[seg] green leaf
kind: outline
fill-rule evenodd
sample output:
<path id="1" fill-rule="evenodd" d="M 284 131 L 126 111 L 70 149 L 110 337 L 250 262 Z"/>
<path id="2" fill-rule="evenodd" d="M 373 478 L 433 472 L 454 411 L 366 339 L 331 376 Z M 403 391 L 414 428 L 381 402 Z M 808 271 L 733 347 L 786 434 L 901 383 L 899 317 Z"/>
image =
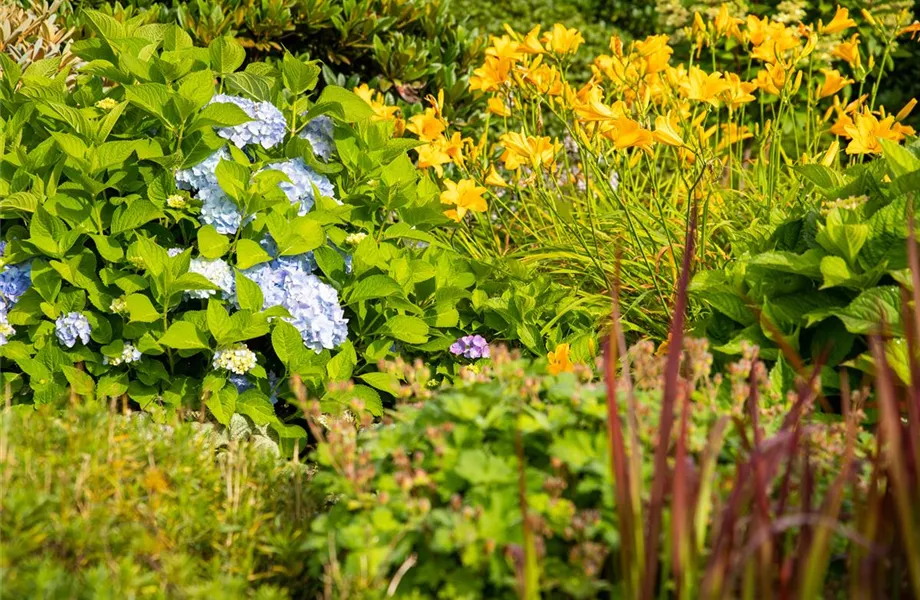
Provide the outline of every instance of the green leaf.
<path id="1" fill-rule="evenodd" d="M 393 395 L 398 393 L 400 386 L 400 382 L 397 376 L 391 373 L 376 372 L 378 373 L 368 373 L 360 376 L 360 379 L 377 389 Z"/>
<path id="2" fill-rule="evenodd" d="M 269 400 L 261 391 L 254 389 L 249 389 L 240 394 L 236 403 L 236 411 L 251 418 L 256 425 L 260 426 L 279 421 L 275 414 L 274 408 Z"/>
<path id="3" fill-rule="evenodd" d="M 216 394 L 212 394 L 205 403 L 218 422 L 225 426 L 229 425 L 232 416 L 236 410 L 238 392 L 234 385 L 225 385 Z"/>
<path id="4" fill-rule="evenodd" d="M 272 257 L 255 241 L 248 239 L 240 239 L 237 243 L 236 249 L 237 257 L 237 268 L 244 270 L 258 264 L 271 261 Z"/>
<path id="5" fill-rule="evenodd" d="M 417 317 L 401 315 L 397 315 L 390 318 L 383 328 L 386 333 L 399 340 L 411 344 L 421 344 L 426 342 L 428 338 L 429 327 L 423 320 Z"/>
<path id="6" fill-rule="evenodd" d="M 126 297 L 127 306 L 131 322 L 139 322 L 150 323 L 158 321 L 163 315 L 158 312 L 148 297 L 142 294 L 131 294 Z"/>
<path id="7" fill-rule="evenodd" d="M 212 225 L 207 225 L 198 230 L 198 245 L 201 255 L 208 259 L 216 259 L 225 255 L 230 247 L 230 241 L 226 236 L 217 232 L 216 228 Z"/>
<path id="8" fill-rule="evenodd" d="M 264 303 L 264 298 L 260 287 L 254 282 L 237 270 L 236 277 L 236 285 L 237 299 L 240 306 L 243 310 L 249 310 L 255 312 L 261 311 Z"/>
<path id="9" fill-rule="evenodd" d="M 208 301 L 207 312 L 207 317 L 208 329 L 220 346 L 229 343 L 232 337 L 233 325 L 229 315 L 226 310 L 219 301 L 212 298 Z"/>
<path id="10" fill-rule="evenodd" d="M 326 365 L 327 373 L 331 381 L 346 381 L 351 378 L 352 374 L 357 363 L 357 356 L 352 344 L 349 342 L 342 345 L 341 349 Z"/>
<path id="11" fill-rule="evenodd" d="M 857 334 L 866 334 L 880 331 L 883 321 L 894 335 L 903 336 L 900 307 L 901 302 L 899 288 L 895 286 L 882 286 L 865 290 L 837 315 L 844 324 L 849 332 Z"/>
<path id="12" fill-rule="evenodd" d="M 91 376 L 85 372 L 71 366 L 65 365 L 61 365 L 62 371 L 74 392 L 82 396 L 91 396 L 94 394 L 95 384 Z"/>
<path id="13" fill-rule="evenodd" d="M 240 200 L 244 197 L 246 189 L 248 186 L 250 172 L 248 168 L 231 160 L 221 160 L 215 170 L 215 175 L 222 190 L 229 196 L 234 199 Z"/>
<path id="14" fill-rule="evenodd" d="M 124 257 L 124 252 L 120 245 L 110 238 L 103 235 L 92 235 L 91 237 L 94 241 L 101 257 L 110 262 L 120 262 Z"/>
<path id="15" fill-rule="evenodd" d="M 317 105 L 328 104 L 341 119 L 350 122 L 357 122 L 369 118 L 373 115 L 373 110 L 367 103 L 354 93 L 341 87 L 335 86 L 327 86 L 323 90 L 316 103 Z"/>
<path id="16" fill-rule="evenodd" d="M 296 96 L 300 95 L 313 89 L 317 85 L 320 68 L 313 62 L 305 63 L 295 57 L 288 52 L 285 52 L 282 63 L 282 74 L 285 87 Z"/>
<path id="17" fill-rule="evenodd" d="M 296 371 L 303 363 L 306 359 L 306 348 L 300 334 L 294 326 L 284 321 L 277 321 L 272 332 L 272 345 L 275 352 L 281 362 L 291 371 Z"/>
<path id="18" fill-rule="evenodd" d="M 177 321 L 172 324 L 166 332 L 159 340 L 159 344 L 176 349 L 205 349 L 209 348 L 207 336 L 191 323 L 186 321 Z"/>
<path id="19" fill-rule="evenodd" d="M 238 69 L 243 63 L 245 59 L 245 51 L 241 45 L 233 38 L 225 36 L 213 40 L 208 47 L 211 68 L 218 73 L 222 75 L 232 73 Z"/>
<path id="20" fill-rule="evenodd" d="M 397 282 L 387 275 L 375 274 L 364 278 L 354 284 L 351 289 L 347 304 L 352 304 L 371 299 L 382 298 L 402 293 L 402 289 Z"/>
<path id="21" fill-rule="evenodd" d="M 146 199 L 137 199 L 129 204 L 127 203 L 123 204 L 117 208 L 112 220 L 111 229 L 112 234 L 122 233 L 132 231 L 153 220 L 161 218 L 165 216 L 162 211 Z"/>
<path id="22" fill-rule="evenodd" d="M 252 120 L 244 110 L 238 106 L 231 103 L 217 102 L 206 106 L 200 111 L 188 130 L 193 131 L 207 127 L 233 127 L 248 122 Z"/>
<path id="23" fill-rule="evenodd" d="M 100 398 L 104 398 L 123 395 L 128 389 L 128 377 L 127 373 L 122 373 L 117 375 L 111 374 L 107 374 L 100 378 L 96 387 L 97 394 Z"/>

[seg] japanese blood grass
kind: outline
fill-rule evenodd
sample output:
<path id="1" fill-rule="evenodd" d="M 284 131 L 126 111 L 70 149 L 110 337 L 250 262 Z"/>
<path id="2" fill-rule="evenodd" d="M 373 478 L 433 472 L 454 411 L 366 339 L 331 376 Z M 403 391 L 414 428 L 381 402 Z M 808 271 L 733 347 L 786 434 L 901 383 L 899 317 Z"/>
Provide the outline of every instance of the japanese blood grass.
<path id="1" fill-rule="evenodd" d="M 845 444 L 837 473 L 816 470 L 813 418 L 807 415 L 817 399 L 819 363 L 806 372 L 800 357 L 788 357 L 803 370 L 795 385 L 794 402 L 777 432 L 768 435 L 761 424 L 760 392 L 752 370 L 744 414 L 716 420 L 697 466 L 686 445 L 690 395 L 678 369 L 684 316 L 679 312 L 672 321 L 658 439 L 670 441 L 655 448 L 655 469 L 649 497 L 639 474 L 645 462 L 636 436 L 635 406 L 629 365 L 618 349 L 624 346 L 617 295 L 613 299 L 613 326 L 607 346 L 608 424 L 613 491 L 621 538 L 617 567 L 610 580 L 621 583 L 625 598 L 760 598 L 873 597 L 920 596 L 920 540 L 917 535 L 920 500 L 920 365 L 917 342 L 920 336 L 920 260 L 912 226 L 908 251 L 912 275 L 912 306 L 904 292 L 904 318 L 910 350 L 910 386 L 900 386 L 887 361 L 883 336 L 873 333 L 870 342 L 876 364 L 875 396 L 880 420 L 872 443 L 865 445 L 870 434 L 858 420 L 867 389 L 860 397 L 851 393 L 846 371 L 842 376 L 842 419 L 845 423 Z M 690 219 L 676 309 L 683 312 L 696 222 L 695 210 Z M 734 473 L 714 467 L 726 458 L 726 440 L 737 440 Z M 867 460 L 857 458 L 857 446 L 868 447 Z M 732 491 L 727 497 L 717 493 L 728 480 Z M 795 353 L 789 344 L 780 344 L 784 352 Z M 671 432 L 676 417 L 679 421 L 677 436 Z M 619 411 L 625 397 L 627 418 Z"/>

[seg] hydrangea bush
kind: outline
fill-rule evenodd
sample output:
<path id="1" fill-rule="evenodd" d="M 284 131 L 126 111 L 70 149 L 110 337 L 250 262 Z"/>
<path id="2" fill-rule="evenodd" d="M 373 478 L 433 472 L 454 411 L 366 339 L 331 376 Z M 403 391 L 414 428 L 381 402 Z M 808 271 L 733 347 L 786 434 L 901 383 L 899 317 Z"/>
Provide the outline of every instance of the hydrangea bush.
<path id="1" fill-rule="evenodd" d="M 463 258 L 429 233 L 446 223 L 438 183 L 418 172 L 406 153 L 418 142 L 393 137 L 393 122 L 377 119 L 371 105 L 352 92 L 331 85 L 311 100 L 320 67 L 287 55 L 278 66 L 254 62 L 241 71 L 245 52 L 235 41 L 221 38 L 201 49 L 177 26 L 127 24 L 88 10 L 86 17 L 97 36 L 72 45 L 83 65 L 75 76 L 51 58 L 22 69 L 1 56 L 0 111 L 4 120 L 0 165 L 4 247 L 0 272 L 0 356 L 5 394 L 15 403 L 52 403 L 66 397 L 105 398 L 121 396 L 158 415 L 203 405 L 224 426 L 236 412 L 274 430 L 289 446 L 306 431 L 277 417 L 272 404 L 291 398 L 289 380 L 296 375 L 329 412 L 357 398 L 374 415 L 393 394 L 391 377 L 375 372 L 379 361 L 399 354 L 439 357 L 438 377 L 451 379 L 472 354 L 456 358 L 449 348 L 467 334 L 502 340 L 515 316 L 497 283 L 509 270 Z M 546 304 L 555 318 L 550 335 L 571 321 Z M 357 386 L 328 386 L 353 378 Z"/>

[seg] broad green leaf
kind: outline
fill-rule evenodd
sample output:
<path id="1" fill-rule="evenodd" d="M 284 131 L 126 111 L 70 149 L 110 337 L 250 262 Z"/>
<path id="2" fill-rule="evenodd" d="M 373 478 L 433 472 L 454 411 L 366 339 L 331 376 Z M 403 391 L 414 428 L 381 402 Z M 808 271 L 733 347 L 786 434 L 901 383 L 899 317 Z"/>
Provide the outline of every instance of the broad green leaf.
<path id="1" fill-rule="evenodd" d="M 225 385 L 216 393 L 211 395 L 206 401 L 206 405 L 218 422 L 225 426 L 229 425 L 232 416 L 236 410 L 236 406 L 238 397 L 238 392 L 235 386 L 231 385 Z"/>
<path id="2" fill-rule="evenodd" d="M 172 324 L 166 332 L 159 340 L 159 344 L 170 348 L 179 349 L 205 349 L 209 348 L 207 336 L 191 323 L 186 321 L 177 321 Z"/>
<path id="3" fill-rule="evenodd" d="M 209 45 L 208 48 L 210 59 L 210 66 L 216 72 L 223 75 L 232 73 L 238 69 L 243 63 L 245 59 L 245 51 L 241 45 L 233 38 L 225 36 L 214 39 Z"/>
<path id="4" fill-rule="evenodd" d="M 288 52 L 285 52 L 282 62 L 282 73 L 285 87 L 296 96 L 298 96 L 313 89 L 317 85 L 320 69 L 314 62 L 305 63 L 292 55 Z"/>
<path id="5" fill-rule="evenodd" d="M 198 230 L 198 246 L 201 255 L 208 259 L 216 259 L 225 255 L 230 247 L 230 240 L 224 235 L 217 232 L 216 228 L 212 225 L 206 225 Z"/>
<path id="6" fill-rule="evenodd" d="M 260 287 L 254 282 L 237 270 L 236 277 L 236 285 L 237 301 L 242 309 L 257 312 L 262 310 L 264 301 L 263 294 Z"/>
<path id="7" fill-rule="evenodd" d="M 82 396 L 92 396 L 94 393 L 95 383 L 90 375 L 85 372 L 71 366 L 65 365 L 61 365 L 61 369 L 63 373 L 74 392 Z"/>
<path id="8" fill-rule="evenodd" d="M 305 360 L 307 351 L 302 338 L 300 334 L 294 326 L 284 321 L 277 321 L 272 332 L 272 345 L 275 352 L 281 362 L 291 371 L 296 371 Z"/>
<path id="9" fill-rule="evenodd" d="M 156 310 L 151 301 L 146 295 L 140 294 L 131 294 L 126 297 L 126 301 L 130 317 L 130 321 L 149 323 L 155 322 L 163 318 L 163 315 Z"/>
<path id="10" fill-rule="evenodd" d="M 326 364 L 327 373 L 331 381 L 346 381 L 351 378 L 352 374 L 357 363 L 357 356 L 353 346 L 350 342 L 343 344 L 339 352 Z"/>
<path id="11" fill-rule="evenodd" d="M 208 301 L 207 312 L 207 318 L 208 328 L 210 332 L 220 345 L 228 344 L 232 335 L 233 325 L 227 312 L 221 302 L 212 298 Z"/>
<path id="12" fill-rule="evenodd" d="M 240 239 L 237 243 L 236 247 L 237 259 L 237 268 L 244 270 L 261 263 L 272 261 L 272 257 L 255 241 L 248 239 Z"/>
<path id="13" fill-rule="evenodd" d="M 393 337 L 401 341 L 411 344 L 421 344 L 426 342 L 428 338 L 429 327 L 423 320 L 417 317 L 401 315 L 390 317 L 384 327 L 384 331 L 388 333 Z"/>
<path id="14" fill-rule="evenodd" d="M 326 86 L 317 100 L 317 105 L 328 105 L 342 119 L 349 122 L 357 122 L 369 118 L 373 115 L 373 109 L 362 99 L 356 94 L 339 86 Z"/>
<path id="15" fill-rule="evenodd" d="M 236 411 L 251 418 L 254 423 L 260 426 L 278 421 L 273 407 L 268 398 L 261 391 L 254 389 L 249 389 L 240 394 L 236 403 Z"/>
<path id="16" fill-rule="evenodd" d="M 375 274 L 366 277 L 355 283 L 351 288 L 347 302 L 347 304 L 351 304 L 372 299 L 388 297 L 397 294 L 401 294 L 402 290 L 397 282 L 387 275 Z"/>

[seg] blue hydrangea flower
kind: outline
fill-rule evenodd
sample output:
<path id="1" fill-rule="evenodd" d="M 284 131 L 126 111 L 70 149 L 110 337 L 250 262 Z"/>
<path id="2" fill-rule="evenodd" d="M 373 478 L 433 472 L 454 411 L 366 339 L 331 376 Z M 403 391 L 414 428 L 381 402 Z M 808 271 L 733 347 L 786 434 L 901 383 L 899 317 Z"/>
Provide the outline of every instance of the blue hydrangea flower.
<path id="1" fill-rule="evenodd" d="M 308 140 L 313 148 L 314 154 L 324 161 L 327 161 L 332 155 L 335 149 L 333 136 L 334 126 L 334 121 L 326 115 L 323 115 L 310 120 L 298 136 Z"/>
<path id="2" fill-rule="evenodd" d="M 242 214 L 235 202 L 218 187 L 208 187 L 198 190 L 198 196 L 203 202 L 199 219 L 202 225 L 213 225 L 219 234 L 232 235 L 244 224 Z M 249 217 L 246 221 L 248 223 L 253 217 Z"/>
<path id="3" fill-rule="evenodd" d="M 175 257 L 181 254 L 186 249 L 179 247 L 168 248 L 167 253 L 169 257 Z"/>
<path id="4" fill-rule="evenodd" d="M 450 346 L 450 352 L 456 355 L 471 359 L 486 358 L 490 358 L 490 349 L 487 341 L 481 335 L 468 335 L 460 338 Z"/>
<path id="5" fill-rule="evenodd" d="M 292 316 L 284 319 L 297 328 L 306 346 L 319 352 L 324 348 L 332 349 L 347 340 L 347 320 L 339 303 L 336 290 L 323 282 L 299 265 L 286 265 L 277 259 L 254 267 L 244 273 L 261 287 L 264 300 L 263 309 L 275 306 L 283 306 Z"/>
<path id="6" fill-rule="evenodd" d="M 11 306 L 15 304 L 24 293 L 28 290 L 31 285 L 31 261 L 9 265 L 4 265 L 0 270 L 0 294 L 7 302 Z"/>
<path id="7" fill-rule="evenodd" d="M 228 381 L 234 385 L 237 389 L 238 393 L 242 393 L 249 389 L 253 388 L 253 385 L 245 375 L 237 374 L 233 374 L 228 377 Z"/>
<path id="8" fill-rule="evenodd" d="M 271 236 L 266 234 L 260 242 L 260 246 L 273 258 L 271 265 L 274 269 L 282 268 L 300 270 L 310 274 L 315 270 L 317 266 L 314 255 L 312 251 L 296 255 L 280 256 L 278 247 L 274 240 Z"/>
<path id="9" fill-rule="evenodd" d="M 330 180 L 324 176 L 317 173 L 300 158 L 270 164 L 264 168 L 278 170 L 286 174 L 291 182 L 282 182 L 278 185 L 285 193 L 292 204 L 299 205 L 298 215 L 302 216 L 311 210 L 315 202 L 314 185 L 322 196 L 334 198 L 334 187 Z"/>
<path id="10" fill-rule="evenodd" d="M 249 144 L 258 144 L 267 149 L 279 144 L 283 141 L 287 131 L 287 123 L 281 111 L 269 102 L 255 102 L 246 98 L 219 94 L 213 97 L 210 103 L 232 103 L 241 108 L 252 120 L 233 127 L 217 128 L 217 135 L 229 140 L 238 147 L 242 149 Z"/>
<path id="11" fill-rule="evenodd" d="M 216 169 L 221 160 L 231 160 L 230 154 L 227 148 L 221 148 L 196 165 L 177 172 L 175 177 L 177 186 L 181 189 L 196 191 L 204 188 L 219 187 L 216 175 Z"/>
<path id="12" fill-rule="evenodd" d="M 110 358 L 107 356 L 103 356 L 103 364 L 117 366 L 123 364 L 128 364 L 136 362 L 140 360 L 143 354 L 133 345 L 125 342 L 121 355 Z"/>
<path id="13" fill-rule="evenodd" d="M 90 339 L 91 327 L 86 317 L 81 313 L 75 311 L 62 316 L 57 319 L 55 323 L 55 333 L 61 344 L 69 348 L 73 348 L 78 339 L 85 345 L 89 343 Z"/>
<path id="14" fill-rule="evenodd" d="M 222 291 L 222 294 L 225 299 L 235 299 L 235 277 L 231 268 L 226 262 L 221 259 L 208 260 L 201 258 L 196 258 L 191 260 L 189 268 L 189 272 L 200 274 Z M 213 290 L 191 290 L 186 292 L 191 298 L 204 299 L 212 296 L 217 292 Z"/>

